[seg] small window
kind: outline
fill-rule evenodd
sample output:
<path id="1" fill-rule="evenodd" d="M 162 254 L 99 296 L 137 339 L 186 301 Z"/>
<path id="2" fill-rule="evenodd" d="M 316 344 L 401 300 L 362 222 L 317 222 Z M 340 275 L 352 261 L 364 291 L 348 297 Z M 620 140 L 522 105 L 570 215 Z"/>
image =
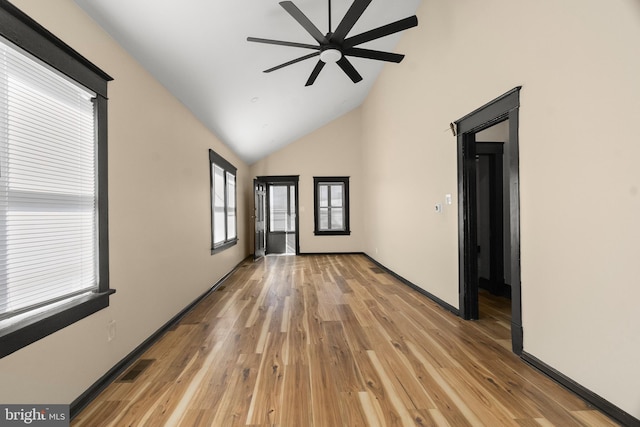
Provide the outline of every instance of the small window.
<path id="1" fill-rule="evenodd" d="M 237 218 L 236 195 L 236 168 L 223 158 L 212 150 L 209 150 L 210 169 L 211 175 L 212 243 L 211 254 L 218 252 L 236 244 L 237 242 Z"/>
<path id="2" fill-rule="evenodd" d="M 314 177 L 314 213 L 315 235 L 350 235 L 349 216 L 349 177 Z"/>
<path id="3" fill-rule="evenodd" d="M 114 291 L 109 288 L 107 180 L 107 82 L 112 79 L 9 3 L 0 4 L 0 18 L 3 23 L 0 29 L 0 358 L 8 355 L 109 305 L 109 297 Z"/>

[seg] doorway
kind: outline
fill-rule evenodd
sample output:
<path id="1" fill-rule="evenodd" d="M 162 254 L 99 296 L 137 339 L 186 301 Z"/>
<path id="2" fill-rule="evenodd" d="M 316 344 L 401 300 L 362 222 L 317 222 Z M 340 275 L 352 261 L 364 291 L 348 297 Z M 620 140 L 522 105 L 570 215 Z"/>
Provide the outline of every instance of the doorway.
<path id="1" fill-rule="evenodd" d="M 256 240 L 256 257 L 272 254 L 287 255 L 299 255 L 299 236 L 298 231 L 299 227 L 298 212 L 298 176 L 262 176 L 257 178 L 255 187 L 256 207 L 263 203 L 263 221 L 259 221 L 261 212 L 256 212 L 255 218 Z M 259 245 L 264 244 L 264 250 L 260 250 Z"/>
<path id="2" fill-rule="evenodd" d="M 508 120 L 476 134 L 476 192 L 477 218 L 477 247 L 479 288 L 487 291 L 494 295 L 511 298 L 511 290 L 505 265 L 509 260 L 509 254 L 505 250 L 509 245 L 509 212 L 504 212 L 508 202 L 504 197 L 504 146 L 508 141 Z M 505 134 L 500 142 L 483 141 L 482 135 L 491 131 L 495 135 Z"/>
<path id="3" fill-rule="evenodd" d="M 459 231 L 459 294 L 460 314 L 465 319 L 478 319 L 480 315 L 478 297 L 482 273 L 488 276 L 483 284 L 497 292 L 507 292 L 504 275 L 508 271 L 511 300 L 511 339 L 513 352 L 521 355 L 523 342 L 520 282 L 520 245 L 518 115 L 520 86 L 512 90 L 456 121 L 458 155 Z M 481 132 L 501 123 L 506 126 L 507 144 L 478 142 L 478 136 Z M 487 228 L 479 228 L 479 221 L 484 221 Z M 484 173 L 485 182 L 480 182 L 480 173 Z M 485 213 L 479 211 L 482 206 Z"/>

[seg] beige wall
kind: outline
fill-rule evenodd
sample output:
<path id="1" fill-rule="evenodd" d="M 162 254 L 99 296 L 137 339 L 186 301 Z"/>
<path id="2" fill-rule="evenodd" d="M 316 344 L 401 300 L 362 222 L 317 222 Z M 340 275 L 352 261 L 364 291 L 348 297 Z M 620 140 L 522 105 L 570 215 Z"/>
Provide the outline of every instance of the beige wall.
<path id="1" fill-rule="evenodd" d="M 325 252 L 363 252 L 363 223 L 362 216 L 363 184 L 361 169 L 362 158 L 361 145 L 361 109 L 356 109 L 279 151 L 251 165 L 251 176 L 286 175 L 300 175 L 299 192 L 300 251 L 304 253 Z M 350 218 L 351 236 L 314 236 L 313 176 L 349 176 L 350 202 Z"/>
<path id="2" fill-rule="evenodd" d="M 247 255 L 246 204 L 250 179 L 248 168 L 195 119 L 188 111 L 130 57 L 70 0 L 45 1 L 37 0 L 15 0 L 15 4 L 114 78 L 109 87 L 109 198 L 111 287 L 118 291 L 111 298 L 111 306 L 91 316 L 0 360 L 0 403 L 70 403 L 150 335 L 228 272 Z M 215 256 L 210 255 L 210 206 L 208 152 L 210 147 L 238 167 L 240 244 Z M 115 340 L 107 343 L 107 322 L 116 321 L 117 335 Z"/>
<path id="3" fill-rule="evenodd" d="M 457 206 L 453 205 L 436 215 L 432 205 L 442 201 L 446 193 L 456 194 L 456 141 L 447 130 L 448 124 L 516 86 L 522 85 L 520 116 L 522 307 L 525 351 L 633 415 L 640 418 L 640 370 L 637 363 L 640 350 L 640 318 L 637 307 L 640 293 L 637 265 L 640 236 L 640 177 L 637 160 L 640 156 L 640 145 L 629 128 L 640 118 L 640 3 L 634 0 L 592 1 L 581 0 L 522 2 L 491 0 L 482 2 L 424 1 L 418 13 L 420 27 L 406 32 L 396 51 L 408 54 L 403 64 L 387 66 L 363 108 L 364 180 L 368 183 L 364 206 L 366 252 L 405 277 L 453 305 L 458 306 Z"/>

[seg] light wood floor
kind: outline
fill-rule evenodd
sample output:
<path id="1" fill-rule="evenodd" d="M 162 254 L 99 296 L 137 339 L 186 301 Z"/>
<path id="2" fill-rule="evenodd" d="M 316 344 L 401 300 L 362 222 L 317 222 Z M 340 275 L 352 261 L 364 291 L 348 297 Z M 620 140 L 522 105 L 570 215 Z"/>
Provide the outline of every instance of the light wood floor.
<path id="1" fill-rule="evenodd" d="M 616 426 L 612 421 L 520 360 L 510 351 L 508 302 L 483 298 L 481 321 L 463 321 L 376 267 L 362 255 L 338 255 L 334 256 L 269 257 L 255 263 L 246 261 L 233 275 L 145 353 L 140 359 L 150 360 L 148 367 L 133 381 L 116 380 L 73 421 L 72 426 L 220 426 L 345 427 L 366 426 Z"/>

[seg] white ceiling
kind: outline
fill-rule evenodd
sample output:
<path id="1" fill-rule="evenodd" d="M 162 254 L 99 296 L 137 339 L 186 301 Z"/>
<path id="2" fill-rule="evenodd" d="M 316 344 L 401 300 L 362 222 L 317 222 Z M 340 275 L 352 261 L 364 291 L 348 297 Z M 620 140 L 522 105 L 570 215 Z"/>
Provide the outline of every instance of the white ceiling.
<path id="1" fill-rule="evenodd" d="M 314 44 L 318 43 L 274 0 L 74 0 L 98 23 L 244 161 L 250 164 L 294 141 L 359 106 L 365 99 L 383 66 L 400 67 L 404 64 L 387 64 L 380 61 L 350 57 L 350 61 L 364 79 L 355 85 L 336 64 L 326 64 L 313 86 L 304 86 L 318 58 L 309 59 L 267 74 L 261 71 L 312 52 L 306 49 L 246 42 L 248 36 Z M 415 14 L 421 0 L 373 0 L 349 34 L 351 36 Z M 293 0 L 294 4 L 324 33 L 328 31 L 328 0 Z M 360 45 L 361 47 L 393 52 L 402 32 Z M 347 11 L 353 0 L 332 0 L 332 25 L 334 29 Z"/>

